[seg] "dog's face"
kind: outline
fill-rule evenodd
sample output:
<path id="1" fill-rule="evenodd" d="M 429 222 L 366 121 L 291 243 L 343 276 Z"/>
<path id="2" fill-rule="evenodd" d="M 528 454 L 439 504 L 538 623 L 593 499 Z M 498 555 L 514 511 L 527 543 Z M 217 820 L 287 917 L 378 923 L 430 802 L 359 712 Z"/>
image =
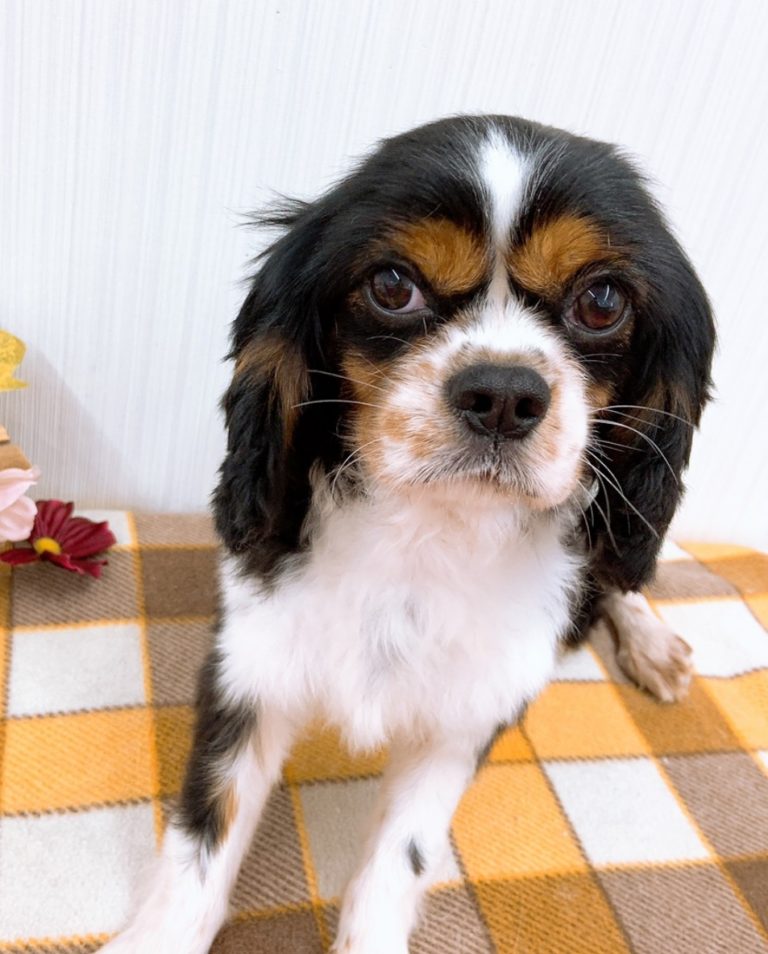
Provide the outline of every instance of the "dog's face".
<path id="1" fill-rule="evenodd" d="M 345 475 L 344 485 L 370 493 L 425 488 L 456 499 L 492 494 L 538 510 L 555 508 L 597 480 L 600 490 L 587 517 L 597 549 L 609 549 L 623 583 L 631 584 L 646 575 L 681 492 L 679 480 L 707 392 L 714 333 L 706 298 L 692 270 L 632 167 L 609 146 L 507 117 L 464 118 L 442 121 L 389 140 L 340 185 L 312 205 L 296 205 L 273 220 L 287 231 L 268 251 L 234 329 L 235 376 L 225 401 L 231 440 L 216 501 L 219 529 L 230 548 L 248 553 L 251 567 L 263 573 L 298 546 L 311 494 L 309 472 L 314 463 Z"/>
<path id="2" fill-rule="evenodd" d="M 491 180 L 484 217 L 471 224 L 447 218 L 414 219 L 382 233 L 365 251 L 364 271 L 338 316 L 340 364 L 354 402 L 346 412 L 350 447 L 367 482 L 397 489 L 430 485 L 446 496 L 467 497 L 468 490 L 497 495 L 544 510 L 563 502 L 578 485 L 588 433 L 588 420 L 596 399 L 570 342 L 559 333 L 538 301 L 526 301 L 514 291 L 509 267 L 514 255 L 507 228 L 494 228 L 494 206 L 508 215 L 509 197 L 493 193 Z M 522 170 L 513 168 L 514 154 L 502 142 L 490 144 L 481 166 L 481 176 L 493 162 L 506 162 L 512 186 L 519 186 Z M 616 294 L 604 279 L 605 294 Z"/>

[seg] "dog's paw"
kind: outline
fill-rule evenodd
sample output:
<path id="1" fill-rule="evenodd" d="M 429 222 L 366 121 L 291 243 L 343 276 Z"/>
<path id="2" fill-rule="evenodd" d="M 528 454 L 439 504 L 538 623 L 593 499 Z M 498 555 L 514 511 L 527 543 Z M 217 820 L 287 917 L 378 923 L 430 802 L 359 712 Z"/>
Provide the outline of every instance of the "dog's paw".
<path id="1" fill-rule="evenodd" d="M 649 621 L 644 621 L 644 638 L 631 638 L 622 640 L 617 653 L 617 661 L 626 675 L 639 686 L 645 689 L 662 702 L 671 703 L 684 699 L 688 693 L 693 671 L 691 647 L 659 620 L 649 626 Z"/>

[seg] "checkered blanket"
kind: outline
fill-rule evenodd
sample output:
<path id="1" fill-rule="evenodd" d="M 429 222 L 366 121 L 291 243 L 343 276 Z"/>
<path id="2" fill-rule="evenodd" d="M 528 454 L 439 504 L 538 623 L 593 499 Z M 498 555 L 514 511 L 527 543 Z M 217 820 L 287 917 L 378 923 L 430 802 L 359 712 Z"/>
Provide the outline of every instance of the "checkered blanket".
<path id="1" fill-rule="evenodd" d="M 668 546 L 651 596 L 657 610 L 694 648 L 698 674 L 686 703 L 664 707 L 633 687 L 617 672 L 607 631 L 563 659 L 555 681 L 531 708 L 522 726 L 503 735 L 458 810 L 453 828 L 452 853 L 410 948 L 420 954 L 610 954 L 757 954 L 768 949 L 768 556 L 734 546 Z M 203 517 L 137 516 L 115 512 L 87 515 L 109 521 L 119 540 L 102 580 L 80 579 L 47 565 L 29 565 L 1 577 L 0 603 L 0 951 L 71 954 L 95 950 L 124 920 L 141 870 L 153 854 L 182 775 L 190 734 L 195 673 L 206 651 L 214 602 L 215 548 L 209 522 Z M 214 946 L 216 953 L 318 954 L 329 949 L 341 890 L 360 842 L 385 757 L 349 758 L 330 732 L 317 731 L 296 748 L 266 814 L 235 891 L 231 921 Z"/>

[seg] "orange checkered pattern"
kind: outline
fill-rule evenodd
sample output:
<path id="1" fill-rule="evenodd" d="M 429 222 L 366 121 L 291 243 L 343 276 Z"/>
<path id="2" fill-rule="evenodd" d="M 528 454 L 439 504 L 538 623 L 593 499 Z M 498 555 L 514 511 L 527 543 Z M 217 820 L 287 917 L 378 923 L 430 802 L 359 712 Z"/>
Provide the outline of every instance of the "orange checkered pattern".
<path id="1" fill-rule="evenodd" d="M 564 656 L 554 682 L 529 711 L 523 724 L 501 737 L 457 812 L 451 852 L 410 949 L 414 952 L 476 954 L 766 954 L 768 938 L 768 556 L 734 546 L 668 545 L 651 597 L 658 613 L 695 648 L 697 673 L 687 702 L 663 707 L 632 686 L 616 670 L 608 631 L 597 631 L 591 644 Z M 0 952 L 64 954 L 93 951 L 121 925 L 179 787 L 189 742 L 196 671 L 208 647 L 214 601 L 215 544 L 207 518 L 135 515 L 114 512 L 90 516 L 109 519 L 119 540 L 102 580 L 80 579 L 46 565 L 23 566 L 0 580 Z M 318 954 L 329 950 L 342 889 L 357 853 L 386 754 L 350 759 L 329 732 L 316 732 L 297 746 L 248 856 L 234 896 L 232 919 L 213 947 L 216 954 Z"/>

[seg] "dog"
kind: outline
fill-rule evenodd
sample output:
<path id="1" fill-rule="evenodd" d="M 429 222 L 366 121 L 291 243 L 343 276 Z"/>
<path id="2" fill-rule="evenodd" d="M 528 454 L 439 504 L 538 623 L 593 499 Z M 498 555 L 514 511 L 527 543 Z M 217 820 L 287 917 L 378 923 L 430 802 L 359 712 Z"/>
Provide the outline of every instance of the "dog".
<path id="1" fill-rule="evenodd" d="M 639 589 L 652 578 L 661 541 L 681 497 L 693 432 L 708 397 L 715 330 L 705 291 L 635 168 L 613 146 L 507 116 L 464 116 L 437 121 L 385 141 L 343 181 L 314 202 L 289 202 L 265 217 L 281 233 L 264 253 L 232 332 L 233 379 L 223 401 L 229 444 L 214 497 L 215 522 L 223 544 L 216 645 L 202 671 L 192 752 L 179 804 L 148 892 L 126 930 L 104 948 L 112 954 L 205 954 L 222 924 L 240 863 L 293 739 L 310 719 L 337 726 L 355 751 L 389 744 L 392 753 L 370 837 L 342 901 L 336 954 L 406 954 L 420 899 L 445 852 L 452 814 L 500 728 L 514 724 L 549 679 L 559 653 L 602 617 L 613 625 L 621 668 L 637 683 L 665 702 L 684 695 L 691 673 L 690 649 L 653 614 Z"/>

